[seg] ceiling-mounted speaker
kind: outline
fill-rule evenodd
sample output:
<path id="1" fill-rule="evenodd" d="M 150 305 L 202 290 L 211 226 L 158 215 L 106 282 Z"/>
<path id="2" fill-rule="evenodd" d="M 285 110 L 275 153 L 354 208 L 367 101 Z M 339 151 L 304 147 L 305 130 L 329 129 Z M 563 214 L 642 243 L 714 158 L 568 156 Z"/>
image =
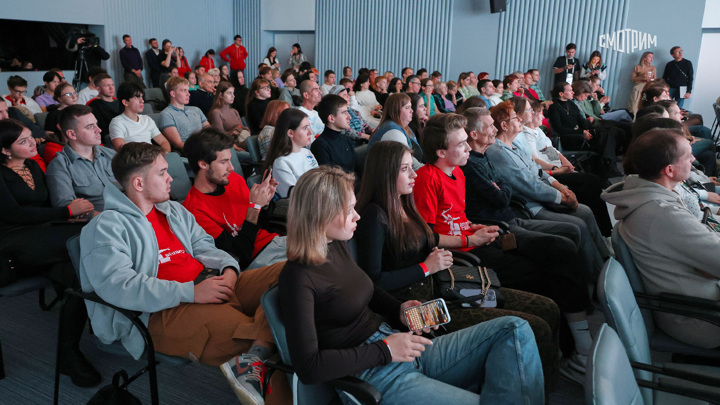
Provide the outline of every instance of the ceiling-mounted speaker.
<path id="1" fill-rule="evenodd" d="M 507 4 L 507 0 L 490 0 L 491 13 L 498 13 L 506 11 Z"/>

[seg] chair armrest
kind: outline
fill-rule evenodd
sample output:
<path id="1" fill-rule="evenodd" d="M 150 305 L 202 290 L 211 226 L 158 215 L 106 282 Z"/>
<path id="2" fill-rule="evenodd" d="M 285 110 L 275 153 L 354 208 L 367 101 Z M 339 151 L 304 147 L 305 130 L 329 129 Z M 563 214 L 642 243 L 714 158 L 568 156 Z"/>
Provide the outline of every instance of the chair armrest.
<path id="1" fill-rule="evenodd" d="M 677 365 L 670 363 L 659 366 L 636 362 L 631 362 L 632 369 L 638 369 L 648 371 L 656 374 L 660 374 L 680 379 L 714 387 L 720 386 L 720 378 L 697 372 L 676 368 Z"/>
<path id="2" fill-rule="evenodd" d="M 85 300 L 91 301 L 111 308 L 121 313 L 130 319 L 138 317 L 140 313 L 139 311 L 133 311 L 126 309 L 118 307 L 105 301 L 94 292 L 85 292 L 77 290 L 71 289 L 67 289 L 66 293 L 76 296 Z"/>
<path id="3" fill-rule="evenodd" d="M 705 390 L 697 388 L 693 388 L 669 382 L 663 379 L 657 383 L 641 379 L 637 379 L 638 387 L 649 388 L 656 391 L 661 391 L 701 400 L 713 403 L 718 403 L 720 400 L 720 395 L 716 392 L 711 391 L 711 389 Z"/>
<path id="4" fill-rule="evenodd" d="M 527 201 L 520 197 L 512 196 L 510 203 L 510 207 L 517 215 L 521 216 L 525 219 L 533 219 L 534 217 L 531 211 L 526 207 Z"/>
<path id="5" fill-rule="evenodd" d="M 452 253 L 454 258 L 457 258 L 463 260 L 467 263 L 472 267 L 481 265 L 481 260 L 475 255 L 469 252 L 456 249 L 447 249 Z"/>
<path id="6" fill-rule="evenodd" d="M 364 404 L 379 404 L 382 400 L 382 395 L 370 384 L 353 376 L 348 376 L 342 378 L 336 379 L 329 382 L 328 384 L 335 388 L 343 391 L 351 395 Z"/>
<path id="7" fill-rule="evenodd" d="M 266 366 L 274 370 L 278 370 L 287 373 L 293 374 L 294 373 L 294 369 L 290 366 L 284 363 L 276 361 L 270 360 L 265 360 L 264 363 Z"/>
<path id="8" fill-rule="evenodd" d="M 326 382 L 330 386 L 348 393 L 364 404 L 370 405 L 379 404 L 382 399 L 381 394 L 370 384 L 362 380 L 352 376 L 348 376 Z M 293 367 L 283 363 L 270 360 L 266 360 L 264 363 L 268 368 L 290 374 L 294 374 Z"/>
<path id="9" fill-rule="evenodd" d="M 720 312 L 720 304 L 716 301 L 708 299 L 678 294 L 670 293 L 660 293 L 658 296 L 666 302 L 692 306 L 699 308 Z"/>
<path id="10" fill-rule="evenodd" d="M 462 258 L 458 257 L 453 257 L 453 264 L 455 265 L 459 265 L 469 267 L 476 267 L 472 263 Z"/>
<path id="11" fill-rule="evenodd" d="M 137 327 L 145 343 L 145 352 L 148 357 L 148 362 L 155 363 L 155 353 L 153 341 L 145 324 L 140 320 L 139 316 L 141 312 L 130 310 L 116 306 L 105 301 L 94 292 L 85 292 L 69 288 L 64 291 L 68 294 L 109 307 L 119 312 L 131 321 L 135 327 Z"/>
<path id="12" fill-rule="evenodd" d="M 639 307 L 693 318 L 701 320 L 720 326 L 720 312 L 716 309 L 708 309 L 702 306 L 695 304 L 681 303 L 673 301 L 669 301 L 661 296 L 657 296 L 641 293 L 636 293 L 637 301 Z"/>
<path id="13" fill-rule="evenodd" d="M 509 224 L 504 221 L 487 218 L 482 218 L 468 215 L 468 219 L 473 223 L 487 225 L 494 225 L 500 228 L 502 232 L 509 232 Z"/>

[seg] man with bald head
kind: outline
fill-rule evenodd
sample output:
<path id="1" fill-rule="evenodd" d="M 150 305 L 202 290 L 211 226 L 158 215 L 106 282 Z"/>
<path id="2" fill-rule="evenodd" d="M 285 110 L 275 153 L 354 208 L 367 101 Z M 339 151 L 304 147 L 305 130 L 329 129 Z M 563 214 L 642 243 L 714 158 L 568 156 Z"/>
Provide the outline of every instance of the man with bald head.
<path id="1" fill-rule="evenodd" d="M 214 79 L 209 73 L 198 77 L 198 90 L 190 91 L 190 100 L 189 105 L 200 108 L 203 113 L 207 116 L 212 106 L 215 92 L 215 84 Z"/>
<path id="2" fill-rule="evenodd" d="M 302 105 L 298 109 L 304 112 L 308 117 L 310 124 L 310 128 L 313 134 L 312 141 L 325 130 L 325 125 L 314 108 L 319 104 L 322 98 L 322 94 L 318 84 L 314 81 L 310 80 L 306 80 L 301 83 L 299 87 L 302 97 Z"/>

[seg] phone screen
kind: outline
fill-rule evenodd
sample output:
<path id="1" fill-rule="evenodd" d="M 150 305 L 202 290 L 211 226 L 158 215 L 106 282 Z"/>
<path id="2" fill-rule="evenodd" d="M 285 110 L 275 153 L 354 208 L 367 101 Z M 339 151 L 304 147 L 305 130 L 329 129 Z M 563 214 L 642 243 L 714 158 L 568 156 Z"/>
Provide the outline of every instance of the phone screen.
<path id="1" fill-rule="evenodd" d="M 451 321 L 450 315 L 444 300 L 442 299 L 436 299 L 417 306 L 407 308 L 404 313 L 408 326 L 411 331 L 415 331 L 448 323 Z"/>

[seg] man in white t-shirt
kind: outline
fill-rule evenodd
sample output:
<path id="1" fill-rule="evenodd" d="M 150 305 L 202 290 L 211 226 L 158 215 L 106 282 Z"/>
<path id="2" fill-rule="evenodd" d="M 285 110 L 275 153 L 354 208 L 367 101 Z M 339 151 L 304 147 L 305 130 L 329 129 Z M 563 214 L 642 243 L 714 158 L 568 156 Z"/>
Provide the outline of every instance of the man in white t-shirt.
<path id="1" fill-rule="evenodd" d="M 324 96 L 330 93 L 331 88 L 335 85 L 336 81 L 336 75 L 334 71 L 330 70 L 326 70 L 324 74 L 324 84 L 320 87 L 322 95 L 323 96 Z"/>
<path id="2" fill-rule="evenodd" d="M 313 140 L 323 132 L 325 128 L 325 125 L 320 118 L 317 111 L 313 109 L 318 105 L 322 98 L 322 94 L 318 84 L 312 80 L 305 80 L 300 84 L 299 89 L 303 98 L 302 105 L 298 109 L 302 111 L 307 115 L 310 122 L 310 126 L 313 135 L 311 140 Z"/>
<path id="3" fill-rule="evenodd" d="M 88 79 L 89 81 L 88 86 L 78 92 L 78 99 L 77 104 L 86 105 L 89 101 L 97 96 L 99 92 L 93 81 L 95 76 L 102 73 L 107 73 L 106 70 L 98 66 L 94 66 L 88 70 Z"/>
<path id="4" fill-rule="evenodd" d="M 143 97 L 145 93 L 140 86 L 132 82 L 124 82 L 119 87 L 117 95 L 122 107 L 123 112 L 112 120 L 109 127 L 111 141 L 115 150 L 119 150 L 125 143 L 132 142 L 139 142 L 150 143 L 154 142 L 163 148 L 166 152 L 170 152 L 171 148 L 170 144 L 166 138 L 162 135 L 155 122 L 149 116 L 139 114 L 143 111 L 144 105 Z"/>

